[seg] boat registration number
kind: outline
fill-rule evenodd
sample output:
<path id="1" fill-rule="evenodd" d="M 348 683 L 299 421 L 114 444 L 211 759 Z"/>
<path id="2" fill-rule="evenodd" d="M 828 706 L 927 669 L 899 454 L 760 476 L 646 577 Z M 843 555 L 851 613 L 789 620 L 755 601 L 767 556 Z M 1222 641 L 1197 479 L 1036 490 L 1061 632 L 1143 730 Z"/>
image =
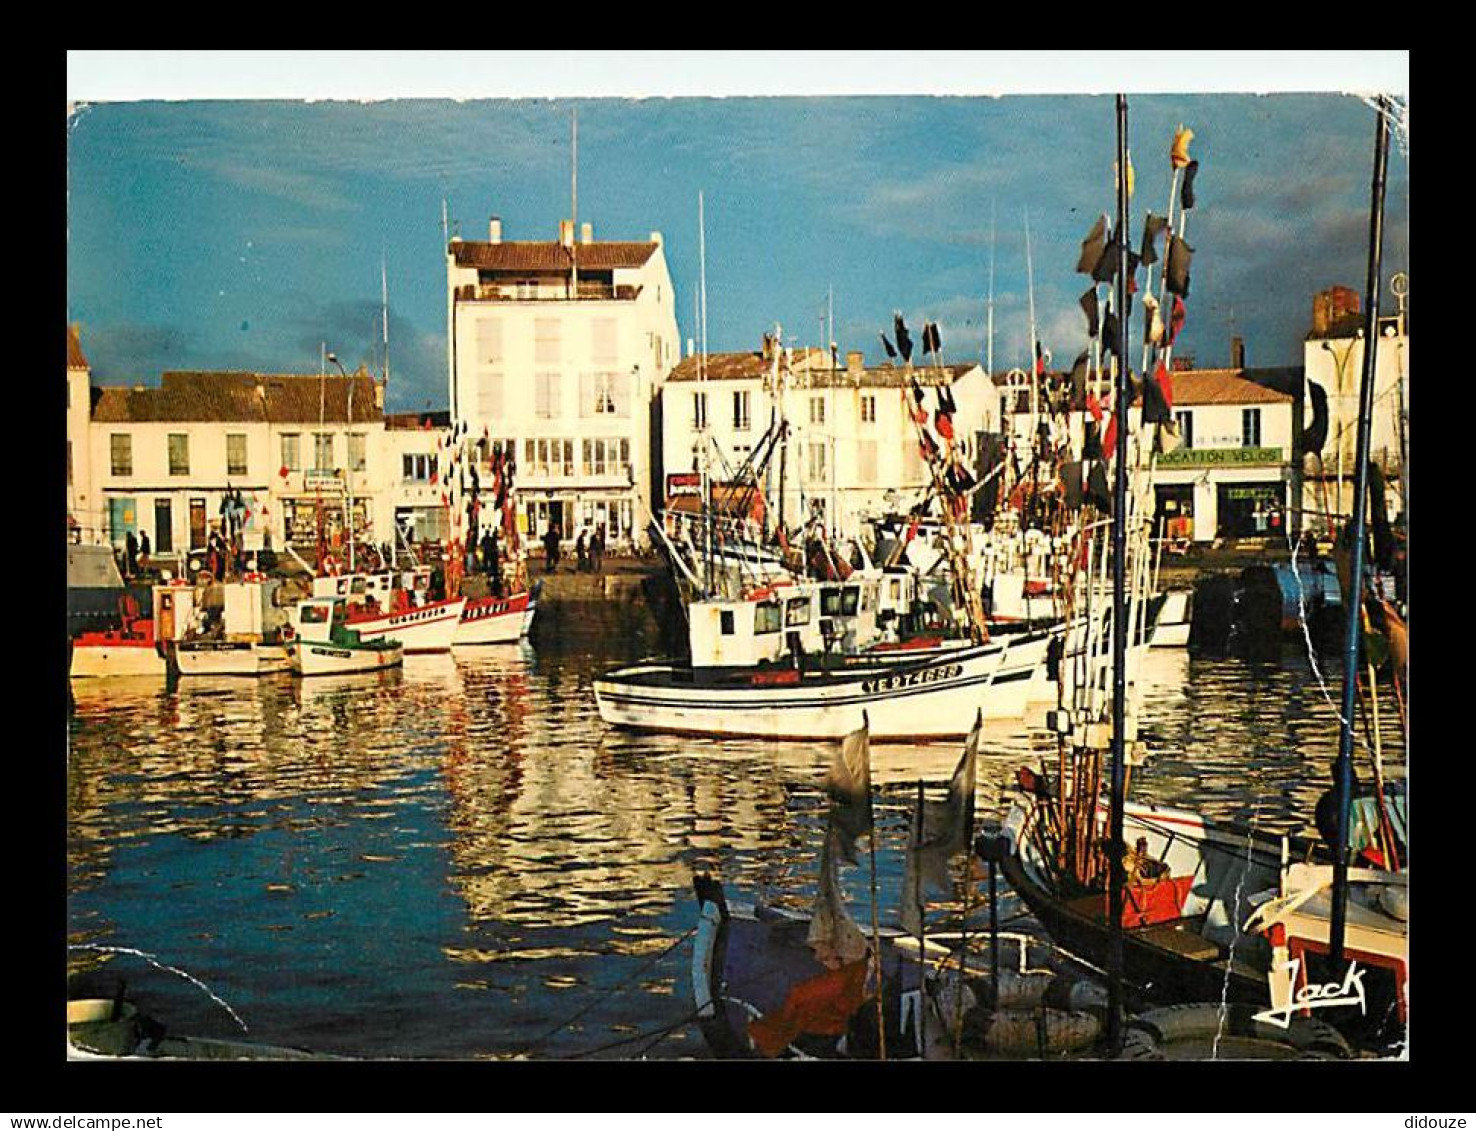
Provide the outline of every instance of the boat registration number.
<path id="1" fill-rule="evenodd" d="M 325 656 L 344 659 L 351 658 L 353 654 L 351 651 L 319 647 L 313 647 L 309 650 L 315 655 Z"/>
<path id="2" fill-rule="evenodd" d="M 882 692 L 941 682 L 958 677 L 963 673 L 963 665 L 955 663 L 936 668 L 897 674 L 864 681 L 861 686 L 864 693 Z"/>

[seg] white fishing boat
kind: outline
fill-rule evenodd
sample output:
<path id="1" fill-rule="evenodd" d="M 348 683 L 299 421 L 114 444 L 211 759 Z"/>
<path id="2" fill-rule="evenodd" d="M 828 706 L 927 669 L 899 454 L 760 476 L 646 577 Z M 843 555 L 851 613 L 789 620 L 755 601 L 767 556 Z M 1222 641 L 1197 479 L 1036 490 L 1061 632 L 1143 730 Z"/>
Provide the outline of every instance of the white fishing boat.
<path id="1" fill-rule="evenodd" d="M 73 678 L 86 678 L 128 676 L 167 676 L 167 665 L 155 633 L 155 620 L 150 617 L 140 617 L 137 601 L 126 592 L 119 600 L 121 626 L 116 629 L 80 633 L 72 643 L 70 674 Z"/>
<path id="2" fill-rule="evenodd" d="M 464 646 L 514 643 L 528 635 L 536 612 L 538 592 L 522 591 L 505 597 L 495 596 L 468 598 L 452 638 L 452 645 Z"/>
<path id="3" fill-rule="evenodd" d="M 428 569 L 420 568 L 403 573 L 348 574 L 315 578 L 313 585 L 313 597 L 339 598 L 345 601 L 347 622 L 365 642 L 395 640 L 407 653 L 448 651 L 452 646 L 467 602 L 465 598 L 430 601 L 427 596 L 430 573 Z"/>
<path id="4" fill-rule="evenodd" d="M 305 676 L 338 675 L 371 671 L 398 666 L 403 662 L 404 648 L 396 641 L 377 638 L 367 641 L 347 621 L 346 601 L 335 597 L 316 597 L 302 601 L 293 609 L 290 640 L 287 647 L 290 666 L 294 674 Z"/>
<path id="5" fill-rule="evenodd" d="M 288 620 L 288 611 L 277 603 L 281 582 L 256 575 L 241 581 L 195 588 L 190 594 L 191 611 L 182 619 L 180 613 L 187 589 L 156 595 L 156 600 L 168 601 L 172 596 L 175 609 L 161 609 L 160 625 L 172 630 L 163 633 L 181 676 L 230 675 L 257 676 L 291 670 L 286 646 L 280 635 Z M 182 621 L 188 625 L 183 636 L 176 640 L 172 629 Z"/>

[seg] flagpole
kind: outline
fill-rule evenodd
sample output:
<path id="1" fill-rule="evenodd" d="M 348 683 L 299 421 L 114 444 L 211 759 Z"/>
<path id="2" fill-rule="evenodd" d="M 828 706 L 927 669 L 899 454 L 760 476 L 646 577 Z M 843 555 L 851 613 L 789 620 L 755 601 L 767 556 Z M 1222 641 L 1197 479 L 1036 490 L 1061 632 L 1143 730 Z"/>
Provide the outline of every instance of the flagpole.
<path id="1" fill-rule="evenodd" d="M 870 887 L 873 948 L 876 976 L 876 1012 L 878 1028 L 878 1041 L 879 1059 L 887 1060 L 884 1015 L 883 972 L 880 945 L 876 856 L 877 835 L 874 804 L 870 780 L 869 721 L 865 756 L 868 764 L 867 777 L 867 801 L 869 821 L 870 855 Z"/>
<path id="2" fill-rule="evenodd" d="M 927 1051 L 925 1010 L 926 994 L 925 901 L 921 876 L 919 874 L 916 892 L 917 900 L 916 907 L 918 926 L 919 1005 L 915 1021 L 917 1028 L 919 1053 L 925 1060 Z M 921 847 L 924 798 L 924 783 L 920 778 L 916 785 L 916 799 L 913 819 L 910 825 L 909 835 L 914 856 L 914 869 L 920 869 L 921 862 L 917 855 Z"/>

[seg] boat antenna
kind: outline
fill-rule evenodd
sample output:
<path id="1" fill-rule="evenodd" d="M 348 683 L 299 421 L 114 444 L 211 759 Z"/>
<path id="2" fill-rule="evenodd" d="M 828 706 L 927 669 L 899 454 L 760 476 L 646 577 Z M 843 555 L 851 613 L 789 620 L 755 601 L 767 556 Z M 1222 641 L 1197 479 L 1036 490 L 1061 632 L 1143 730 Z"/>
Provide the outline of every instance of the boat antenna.
<path id="1" fill-rule="evenodd" d="M 991 249 L 989 273 L 989 288 L 987 304 L 986 361 L 986 371 L 992 382 L 993 372 L 994 315 L 995 239 L 995 201 L 991 199 L 991 236 L 990 245 Z"/>
<path id="2" fill-rule="evenodd" d="M 1367 514 L 1368 472 L 1373 412 L 1380 295 L 1383 227 L 1391 105 L 1387 96 L 1379 96 L 1378 104 L 1369 228 L 1369 251 L 1367 268 L 1363 367 L 1361 379 L 1355 465 L 1355 483 L 1349 588 L 1342 598 L 1346 613 L 1343 695 L 1340 716 L 1340 742 L 1334 777 L 1336 796 L 1336 839 L 1333 866 L 1332 912 L 1329 935 L 1330 958 L 1335 967 L 1342 963 L 1345 945 L 1348 887 L 1348 845 L 1351 820 L 1353 720 L 1357 691 Z"/>
<path id="3" fill-rule="evenodd" d="M 1038 389 L 1039 381 L 1037 349 L 1038 345 L 1033 283 L 1033 264 L 1028 212 L 1028 207 L 1024 214 L 1030 337 L 1029 350 L 1029 363 L 1031 378 L 1031 420 L 1032 436 L 1038 435 Z"/>
<path id="4" fill-rule="evenodd" d="M 383 380 L 386 391 L 390 372 L 389 335 L 387 285 L 387 263 L 385 253 L 382 248 L 381 265 L 382 299 L 382 331 L 383 353 Z"/>
<path id="5" fill-rule="evenodd" d="M 714 590 L 714 526 L 712 509 L 713 495 L 709 471 L 708 430 L 708 413 L 706 383 L 706 369 L 708 348 L 705 261 L 705 207 L 703 190 L 698 192 L 699 225 L 699 272 L 700 320 L 699 329 L 701 348 L 698 370 L 701 413 L 698 430 L 701 449 L 699 464 L 702 477 L 702 497 L 705 520 L 706 583 L 709 594 Z"/>
<path id="6" fill-rule="evenodd" d="M 1126 596 L 1128 408 L 1127 334 L 1121 327 L 1111 344 L 1117 360 L 1114 414 L 1117 421 L 1112 536 L 1113 634 L 1112 757 L 1109 823 L 1109 998 L 1107 1034 L 1111 1055 L 1118 1055 L 1123 1047 L 1123 943 L 1122 920 L 1124 896 L 1123 843 L 1126 742 L 1126 658 L 1128 615 Z M 1128 109 L 1126 95 L 1116 96 L 1117 139 L 1117 232 L 1126 233 L 1128 212 L 1127 165 Z M 1118 240 L 1117 309 L 1125 312 L 1129 269 L 1127 239 Z"/>

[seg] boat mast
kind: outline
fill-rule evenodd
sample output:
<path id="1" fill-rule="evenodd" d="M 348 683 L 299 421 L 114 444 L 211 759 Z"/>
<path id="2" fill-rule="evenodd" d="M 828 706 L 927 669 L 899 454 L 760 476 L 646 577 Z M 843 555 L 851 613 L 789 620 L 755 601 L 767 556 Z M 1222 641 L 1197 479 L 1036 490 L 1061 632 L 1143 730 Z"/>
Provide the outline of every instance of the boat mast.
<path id="1" fill-rule="evenodd" d="M 712 486 L 709 471 L 709 448 L 706 367 L 708 347 L 705 266 L 705 216 L 703 191 L 698 192 L 699 214 L 700 324 L 699 329 L 701 345 L 698 379 L 701 392 L 698 400 L 701 410 L 698 431 L 700 449 L 699 464 L 704 515 L 706 568 L 705 581 L 709 595 L 714 589 L 714 526 L 712 508 Z"/>
<path id="2" fill-rule="evenodd" d="M 1126 734 L 1126 652 L 1129 627 L 1126 594 L 1128 413 L 1129 399 L 1125 325 L 1120 325 L 1115 341 L 1109 343 L 1117 359 L 1117 380 L 1114 413 L 1117 421 L 1112 535 L 1113 635 L 1112 762 L 1110 800 L 1108 913 L 1110 928 L 1108 960 L 1109 981 L 1108 1042 L 1113 1056 L 1121 1051 L 1123 1039 L 1123 952 L 1122 919 L 1124 895 L 1123 850 Z M 1126 312 L 1129 267 L 1128 250 L 1127 144 L 1128 122 L 1126 95 L 1117 95 L 1117 231 L 1122 234 L 1117 247 L 1118 263 L 1116 280 L 1117 310 Z"/>
<path id="3" fill-rule="evenodd" d="M 1334 773 L 1336 796 L 1336 839 L 1333 867 L 1333 892 L 1329 944 L 1331 962 L 1337 967 L 1344 958 L 1348 887 L 1348 843 L 1351 820 L 1353 719 L 1356 700 L 1361 629 L 1364 561 L 1367 519 L 1368 469 L 1372 427 L 1380 293 L 1383 226 L 1391 103 L 1386 95 L 1377 100 L 1377 119 L 1370 211 L 1363 364 L 1361 380 L 1354 475 L 1353 530 L 1348 591 L 1342 595 L 1346 614 L 1343 687 L 1339 751 Z"/>
<path id="4" fill-rule="evenodd" d="M 991 204 L 991 250 L 989 276 L 989 290 L 987 304 L 986 361 L 986 372 L 991 382 L 989 386 L 992 390 L 994 330 L 994 286 L 995 264 L 995 205 L 992 199 Z"/>

